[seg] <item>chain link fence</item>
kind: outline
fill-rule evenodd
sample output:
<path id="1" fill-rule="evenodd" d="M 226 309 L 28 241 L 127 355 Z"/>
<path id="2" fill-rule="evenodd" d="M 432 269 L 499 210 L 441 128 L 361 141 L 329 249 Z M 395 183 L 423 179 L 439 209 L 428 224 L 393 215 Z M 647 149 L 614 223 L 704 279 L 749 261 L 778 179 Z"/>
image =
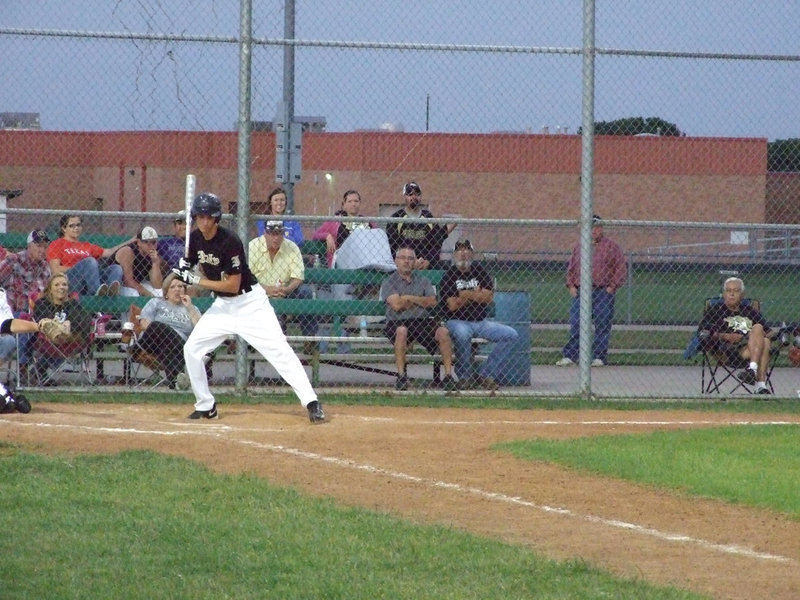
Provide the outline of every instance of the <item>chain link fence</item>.
<path id="1" fill-rule="evenodd" d="M 796 125 L 800 101 L 794 91 L 800 55 L 792 54 L 800 9 L 774 0 L 754 6 L 681 2 L 645 8 L 570 2 L 532 8 L 509 2 L 433 6 L 423 2 L 386 2 L 370 9 L 333 2 L 275 1 L 253 3 L 87 2 L 78 9 L 53 2 L 9 6 L 0 34 L 6 84 L 0 112 L 0 242 L 9 253 L 31 252 L 27 234 L 40 227 L 54 240 L 64 234 L 59 219 L 72 214 L 83 222 L 80 238 L 108 249 L 127 243 L 144 256 L 149 246 L 133 239 L 146 225 L 158 231 L 162 277 L 149 282 L 158 291 L 181 248 L 162 239 L 181 235 L 185 174 L 197 174 L 198 190 L 219 194 L 226 214 L 222 224 L 237 231 L 252 256 L 254 242 L 265 246 L 252 264 L 316 386 L 396 386 L 395 352 L 386 338 L 381 284 L 395 267 L 387 229 L 410 221 L 391 217 L 406 206 L 405 183 L 417 182 L 428 225 L 451 228 L 426 275 L 438 291 L 458 240 L 469 239 L 496 289 L 491 318 L 518 332 L 500 389 L 533 395 L 620 397 L 701 396 L 700 354 L 684 359 L 708 297 L 718 296 L 727 277 L 740 276 L 774 330 L 800 320 L 792 298 L 800 253 L 800 140 Z M 23 352 L 23 386 L 177 385 L 176 366 L 136 360 L 122 335 L 133 305 L 143 309 L 148 297 L 99 295 L 85 286 L 75 300 L 90 317 L 92 341 L 63 363 L 50 359 L 43 377 L 27 367 L 36 357 Z M 582 192 L 587 186 L 607 237 L 619 243 L 625 258 L 625 282 L 615 291 L 613 325 L 605 367 L 589 369 L 590 351 L 579 368 L 556 367 L 569 338 L 571 298 L 565 273 L 576 243 L 590 244 L 587 220 L 581 230 Z M 214 385 L 285 390 L 270 366 L 254 357 L 242 340 L 231 340 L 206 360 Z M 293 272 L 278 277 L 265 255 L 272 220 L 293 221 L 300 259 Z M 428 389 L 446 375 L 440 359 L 414 343 L 407 360 L 412 389 Z M 800 383 L 783 347 L 772 378 L 777 396 L 794 396 Z M 585 56 L 593 58 L 593 136 L 584 137 L 585 63 Z M 355 259 L 333 258 L 342 225 L 361 242 Z M 1 286 L 38 285 L 7 263 L 0 271 Z M 594 152 L 590 183 L 582 177 L 581 151 L 589 141 Z M 493 344 L 475 343 L 477 367 L 485 366 Z M 287 199 L 275 215 L 268 195 L 279 186 Z M 584 13 L 594 16 L 594 44 L 587 46 Z M 200 291 L 188 290 L 201 312 L 212 300 Z M 346 191 L 360 194 L 356 212 L 347 214 Z M 17 373 L 16 348 L 4 359 L 12 380 Z M 126 261 L 115 252 L 106 252 L 99 266 Z M 304 284 L 291 283 L 300 268 Z"/>

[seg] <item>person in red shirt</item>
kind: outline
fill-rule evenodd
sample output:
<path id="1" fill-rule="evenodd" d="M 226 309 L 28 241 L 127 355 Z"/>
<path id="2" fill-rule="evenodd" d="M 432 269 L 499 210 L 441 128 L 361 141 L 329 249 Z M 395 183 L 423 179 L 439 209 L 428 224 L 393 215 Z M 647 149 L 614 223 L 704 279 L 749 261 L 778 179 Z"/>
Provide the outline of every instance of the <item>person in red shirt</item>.
<path id="1" fill-rule="evenodd" d="M 608 363 L 608 349 L 613 321 L 615 292 L 626 282 L 627 272 L 626 259 L 619 245 L 604 235 L 602 219 L 597 215 L 593 215 L 592 224 L 592 242 L 593 246 L 592 261 L 592 317 L 595 327 L 592 367 L 601 367 Z M 578 360 L 579 348 L 579 330 L 580 296 L 579 292 L 580 276 L 580 244 L 576 244 L 568 265 L 566 285 L 572 298 L 570 309 L 570 333 L 568 341 L 562 351 L 563 357 L 557 361 L 556 366 L 571 366 Z"/>
<path id="2" fill-rule="evenodd" d="M 128 240 L 112 248 L 106 249 L 94 244 L 80 240 L 82 229 L 82 221 L 80 215 L 63 215 L 59 222 L 61 237 L 49 244 L 47 251 L 47 257 L 52 274 L 66 273 L 70 283 L 70 289 L 82 295 L 114 296 L 119 293 L 122 277 L 122 268 L 118 264 L 98 262 L 102 259 L 111 259 L 117 250 L 134 239 Z"/>

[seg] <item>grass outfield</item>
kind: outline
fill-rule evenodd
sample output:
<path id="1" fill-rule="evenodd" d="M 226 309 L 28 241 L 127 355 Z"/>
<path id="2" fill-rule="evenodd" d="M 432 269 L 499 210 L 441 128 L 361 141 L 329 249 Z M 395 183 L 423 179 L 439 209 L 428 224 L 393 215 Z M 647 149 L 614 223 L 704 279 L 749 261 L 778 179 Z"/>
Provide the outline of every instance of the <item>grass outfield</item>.
<path id="1" fill-rule="evenodd" d="M 615 598 L 701 598 L 683 590 L 653 587 L 640 581 L 618 579 L 578 562 L 558 563 L 539 556 L 529 550 L 442 527 L 423 527 L 361 509 L 351 509 L 269 485 L 265 480 L 251 475 L 219 475 L 191 461 L 145 451 L 125 452 L 113 456 L 34 455 L 0 442 L 0 506 L 4 506 L 0 584 L 4 598 L 366 598 L 555 598 L 570 599 Z M 559 442 L 526 440 L 497 447 L 528 459 L 545 460 L 681 492 L 778 510 L 798 519 L 800 476 L 800 428 L 793 426 L 753 426 L 598 437 Z M 775 414 L 799 412 L 798 402 L 759 402 L 746 399 L 724 402 L 598 402 L 520 398 L 461 398 L 369 394 L 356 396 L 325 396 L 330 412 L 339 404 L 495 408 L 660 410 L 684 410 Z M 188 395 L 168 394 L 87 395 L 48 393 L 47 398 L 61 402 L 113 402 L 186 404 L 190 408 Z M 219 403 L 297 403 L 293 395 L 237 398 L 220 394 Z M 34 409 L 45 397 L 31 392 Z"/>
<path id="2" fill-rule="evenodd" d="M 615 323 L 635 323 L 685 325 L 695 325 L 701 318 L 705 299 L 720 294 L 724 277 L 716 270 L 705 271 L 669 272 L 639 271 L 633 273 L 631 285 L 620 288 L 615 301 Z M 565 287 L 563 272 L 518 270 L 513 272 L 498 273 L 497 290 L 523 290 L 531 293 L 531 321 L 541 323 L 567 322 L 570 297 Z M 746 286 L 746 296 L 761 299 L 763 315 L 771 323 L 800 321 L 796 291 L 797 273 L 795 268 L 782 273 L 741 273 Z"/>
<path id="3" fill-rule="evenodd" d="M 478 598 L 490 599 L 537 598 L 586 599 L 615 598 L 645 600 L 702 598 L 675 588 L 658 588 L 639 581 L 614 578 L 579 562 L 559 563 L 541 557 L 525 549 L 441 527 L 421 527 L 369 511 L 337 507 L 333 502 L 308 498 L 288 490 L 277 488 L 252 475 L 217 475 L 192 462 L 145 451 L 126 452 L 111 456 L 37 456 L 0 445 L 0 505 L 4 506 L 3 522 L 15 524 L 0 537 L 3 560 L 0 583 L 4 598 L 192 598 L 371 599 L 382 598 L 449 599 Z"/>
<path id="4" fill-rule="evenodd" d="M 800 456 L 796 453 L 800 443 L 800 427 L 793 425 L 772 425 L 768 426 L 736 426 L 631 435 L 607 435 L 571 440 L 528 440 L 497 445 L 496 449 L 510 452 L 519 458 L 555 462 L 573 468 L 694 495 L 786 513 L 796 520 L 800 520 Z"/>

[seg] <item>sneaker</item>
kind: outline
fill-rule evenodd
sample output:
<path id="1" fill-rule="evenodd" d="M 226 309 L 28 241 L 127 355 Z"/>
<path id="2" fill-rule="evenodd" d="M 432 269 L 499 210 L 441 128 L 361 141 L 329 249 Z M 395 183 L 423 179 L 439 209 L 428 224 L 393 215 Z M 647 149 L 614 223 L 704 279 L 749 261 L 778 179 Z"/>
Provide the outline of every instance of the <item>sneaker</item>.
<path id="1" fill-rule="evenodd" d="M 771 395 L 771 392 L 768 387 L 764 386 L 764 387 L 759 388 L 756 390 L 756 394 L 763 395 Z"/>
<path id="2" fill-rule="evenodd" d="M 457 383 L 454 378 L 450 375 L 446 375 L 442 380 L 442 388 L 446 391 L 457 391 L 458 387 Z"/>
<path id="3" fill-rule="evenodd" d="M 567 357 L 562 357 L 562 358 L 558 360 L 555 364 L 556 366 L 563 367 L 571 366 L 575 364 L 575 362 L 571 359 Z"/>
<path id="4" fill-rule="evenodd" d="M 175 389 L 184 391 L 190 389 L 190 382 L 188 376 L 183 372 L 179 372 L 175 379 Z"/>
<path id="5" fill-rule="evenodd" d="M 750 368 L 746 368 L 736 374 L 737 379 L 742 383 L 749 385 L 752 385 L 756 383 L 756 371 Z"/>
<path id="6" fill-rule="evenodd" d="M 14 412 L 15 408 L 16 408 L 14 399 L 10 395 L 4 398 L 0 398 L 0 414 L 10 413 Z"/>
<path id="7" fill-rule="evenodd" d="M 480 387 L 489 391 L 493 392 L 498 390 L 499 386 L 495 379 L 491 377 L 478 376 L 477 380 Z"/>
<path id="8" fill-rule="evenodd" d="M 596 358 L 592 360 L 591 365 L 593 367 L 601 367 L 605 366 L 605 365 L 604 361 L 598 358 Z"/>
<path id="9" fill-rule="evenodd" d="M 308 404 L 307 407 L 309 419 L 311 423 L 315 423 L 324 422 L 326 417 L 325 416 L 322 406 L 320 402 L 315 400 Z"/>
<path id="10" fill-rule="evenodd" d="M 408 380 L 407 376 L 403 375 L 398 375 L 395 385 L 395 389 L 399 391 L 406 391 L 408 388 Z"/>
<path id="11" fill-rule="evenodd" d="M 97 296 L 107 296 L 109 288 L 107 284 L 103 283 L 98 287 L 94 295 Z"/>
<path id="12" fill-rule="evenodd" d="M 108 287 L 107 296 L 117 296 L 120 291 L 121 285 L 120 281 L 113 281 Z"/>
<path id="13" fill-rule="evenodd" d="M 457 384 L 459 390 L 470 390 L 478 388 L 480 384 L 479 383 L 477 376 L 473 375 L 462 379 L 460 379 Z"/>
<path id="14" fill-rule="evenodd" d="M 216 406 L 216 403 L 214 403 L 211 409 L 204 411 L 196 410 L 187 417 L 194 420 L 201 419 L 214 419 L 218 418 L 218 414 Z"/>

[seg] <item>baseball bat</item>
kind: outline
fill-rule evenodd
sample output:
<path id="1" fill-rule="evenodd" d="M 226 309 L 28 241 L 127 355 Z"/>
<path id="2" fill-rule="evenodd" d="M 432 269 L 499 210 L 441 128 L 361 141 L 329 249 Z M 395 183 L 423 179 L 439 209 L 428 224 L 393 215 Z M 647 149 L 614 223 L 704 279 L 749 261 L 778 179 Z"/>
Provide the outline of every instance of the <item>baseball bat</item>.
<path id="1" fill-rule="evenodd" d="M 191 223 L 192 219 L 191 214 L 191 208 L 195 194 L 196 182 L 196 178 L 194 174 L 187 174 L 186 178 L 185 195 L 185 214 L 186 224 L 185 247 L 185 258 L 189 259 L 189 240 L 191 229 Z"/>

